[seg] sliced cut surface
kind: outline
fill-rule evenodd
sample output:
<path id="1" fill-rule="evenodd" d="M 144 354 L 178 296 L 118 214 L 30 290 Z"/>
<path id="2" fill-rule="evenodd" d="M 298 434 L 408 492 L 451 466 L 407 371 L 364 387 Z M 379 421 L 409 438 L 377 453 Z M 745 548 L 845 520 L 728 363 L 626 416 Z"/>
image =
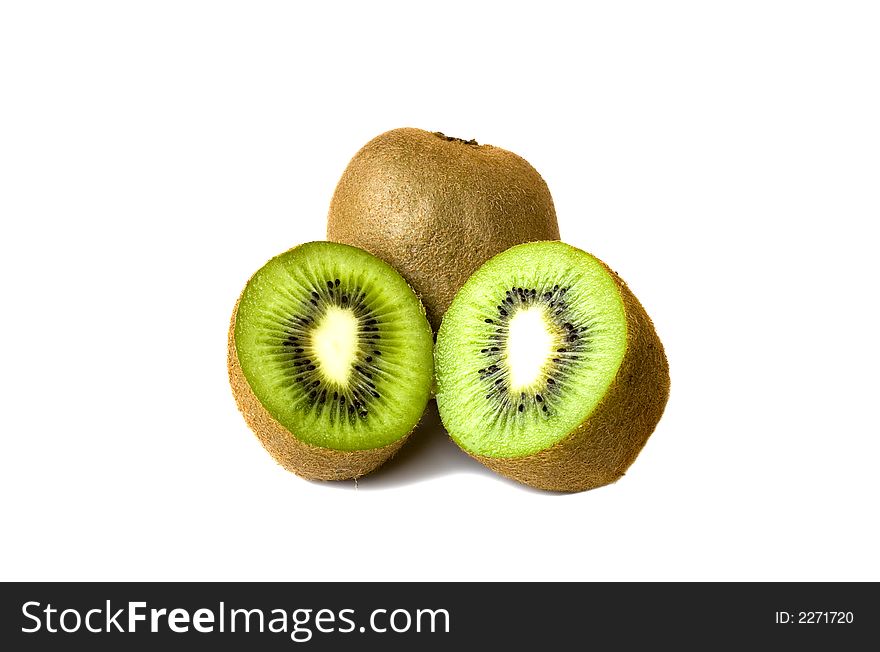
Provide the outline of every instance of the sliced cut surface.
<path id="1" fill-rule="evenodd" d="M 470 278 L 450 307 L 438 336 L 438 402 L 446 425 L 454 439 L 471 452 L 484 456 L 507 457 L 529 455 L 557 443 L 589 416 L 611 384 L 623 358 L 626 346 L 626 315 L 616 284 L 600 261 L 563 243 L 544 242 L 513 248 L 495 257 Z"/>
<path id="2" fill-rule="evenodd" d="M 418 422 L 430 397 L 433 370 L 432 335 L 420 302 L 403 278 L 385 262 L 355 247 L 322 241 L 301 245 L 268 261 L 249 281 L 240 298 L 234 318 L 234 347 L 238 365 L 250 390 L 268 414 L 294 438 L 309 445 L 337 451 L 362 451 L 386 447 L 406 436 Z"/>

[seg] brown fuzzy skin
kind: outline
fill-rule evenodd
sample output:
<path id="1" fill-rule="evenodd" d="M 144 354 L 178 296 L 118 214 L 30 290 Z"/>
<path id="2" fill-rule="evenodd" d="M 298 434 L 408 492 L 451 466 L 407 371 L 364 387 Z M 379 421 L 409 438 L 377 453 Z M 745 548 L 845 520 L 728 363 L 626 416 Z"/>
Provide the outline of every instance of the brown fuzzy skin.
<path id="1" fill-rule="evenodd" d="M 484 261 L 516 244 L 539 240 L 559 240 L 559 231 L 553 202 L 547 185 L 535 169 L 522 158 L 506 150 L 412 128 L 391 130 L 371 140 L 354 156 L 339 181 L 329 208 L 327 234 L 328 240 L 358 246 L 385 260 L 400 272 L 421 298 L 435 333 L 446 310 L 463 283 Z"/>
<path id="2" fill-rule="evenodd" d="M 239 301 L 234 308 L 228 335 L 228 370 L 231 387 L 238 407 L 246 422 L 272 457 L 285 469 L 309 480 L 343 480 L 357 478 L 373 471 L 393 456 L 405 442 L 409 435 L 381 448 L 356 451 L 342 451 L 319 447 L 301 441 L 270 415 L 254 394 L 241 369 L 235 345 L 234 333 Z"/>
<path id="3" fill-rule="evenodd" d="M 670 383 L 668 363 L 661 343 L 645 310 L 623 281 L 609 269 L 617 282 L 627 315 L 628 346 L 619 370 L 607 393 L 590 417 L 564 439 L 549 448 L 529 456 L 514 458 L 495 458 L 473 455 L 479 461 L 494 471 L 528 485 L 541 489 L 562 492 L 578 492 L 609 484 L 620 478 L 637 457 L 662 416 L 669 395 Z"/>

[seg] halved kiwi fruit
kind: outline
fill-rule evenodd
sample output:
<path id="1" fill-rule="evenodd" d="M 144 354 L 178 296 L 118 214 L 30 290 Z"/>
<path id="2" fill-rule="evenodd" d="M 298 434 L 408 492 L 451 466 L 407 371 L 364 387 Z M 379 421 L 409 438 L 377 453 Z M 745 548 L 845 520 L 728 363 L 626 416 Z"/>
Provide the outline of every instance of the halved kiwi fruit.
<path id="1" fill-rule="evenodd" d="M 666 357 L 649 316 L 622 280 L 599 259 L 561 242 L 538 242 L 515 246 L 489 260 L 463 285 L 444 317 L 436 342 L 437 403 L 442 420 L 452 438 L 467 452 L 492 469 L 531 486 L 555 491 L 581 491 L 616 481 L 633 462 L 660 419 L 669 395 L 669 377 Z"/>
<path id="2" fill-rule="evenodd" d="M 433 372 L 432 333 L 420 301 L 402 277 L 386 263 L 357 247 L 314 241 L 297 247 L 270 260 L 249 280 L 234 309 L 228 339 L 228 367 L 233 393 L 244 418 L 271 455 L 285 468 L 308 479 L 352 479 L 374 470 L 399 449 L 422 415 L 431 394 Z"/>

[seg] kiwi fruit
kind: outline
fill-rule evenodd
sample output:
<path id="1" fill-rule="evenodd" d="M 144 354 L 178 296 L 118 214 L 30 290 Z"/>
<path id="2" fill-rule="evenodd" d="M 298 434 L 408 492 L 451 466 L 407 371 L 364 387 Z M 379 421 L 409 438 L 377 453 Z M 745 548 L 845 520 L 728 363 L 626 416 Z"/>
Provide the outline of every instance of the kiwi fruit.
<path id="1" fill-rule="evenodd" d="M 533 487 L 564 492 L 583 491 L 613 482 L 632 464 L 660 419 L 669 396 L 668 362 L 649 316 L 625 283 L 598 258 L 562 242 L 538 242 L 515 246 L 489 260 L 463 285 L 446 313 L 437 336 L 435 355 L 438 409 L 444 426 L 462 449 L 493 470 Z"/>
<path id="2" fill-rule="evenodd" d="M 361 247 L 393 265 L 416 291 L 424 305 L 430 322 L 435 331 L 457 290 L 480 265 L 494 255 L 522 242 L 560 239 L 553 201 L 546 183 L 528 161 L 505 149 L 412 128 L 402 128 L 380 134 L 356 153 L 339 180 L 329 208 L 327 231 L 328 240 Z"/>
<path id="3" fill-rule="evenodd" d="M 418 298 L 402 277 L 385 262 L 355 247 L 325 242 L 302 244 L 270 260 L 250 278 L 235 306 L 228 335 L 228 368 L 233 394 L 246 421 L 267 450 L 284 468 L 306 478 L 326 480 L 355 478 L 376 469 L 399 449 L 422 416 L 431 394 L 433 374 L 433 335 Z"/>

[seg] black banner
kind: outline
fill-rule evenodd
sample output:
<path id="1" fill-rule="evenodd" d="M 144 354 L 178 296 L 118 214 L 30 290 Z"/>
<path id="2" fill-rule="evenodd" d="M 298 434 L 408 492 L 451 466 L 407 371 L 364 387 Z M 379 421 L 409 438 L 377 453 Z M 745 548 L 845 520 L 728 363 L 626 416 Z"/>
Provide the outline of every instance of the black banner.
<path id="1" fill-rule="evenodd" d="M 532 645 L 551 650 L 564 645 L 586 648 L 610 644 L 625 647 L 646 641 L 653 645 L 709 649 L 731 645 L 792 645 L 845 650 L 878 638 L 878 600 L 875 583 L 227 583 L 7 583 L 0 586 L 0 644 L 6 650 L 54 650 L 79 646 L 91 650 L 118 650 L 134 644 L 173 650 L 228 643 L 262 649 L 294 649 L 327 650 L 366 645 L 392 650 L 445 649 L 465 642 L 524 649 Z"/>

